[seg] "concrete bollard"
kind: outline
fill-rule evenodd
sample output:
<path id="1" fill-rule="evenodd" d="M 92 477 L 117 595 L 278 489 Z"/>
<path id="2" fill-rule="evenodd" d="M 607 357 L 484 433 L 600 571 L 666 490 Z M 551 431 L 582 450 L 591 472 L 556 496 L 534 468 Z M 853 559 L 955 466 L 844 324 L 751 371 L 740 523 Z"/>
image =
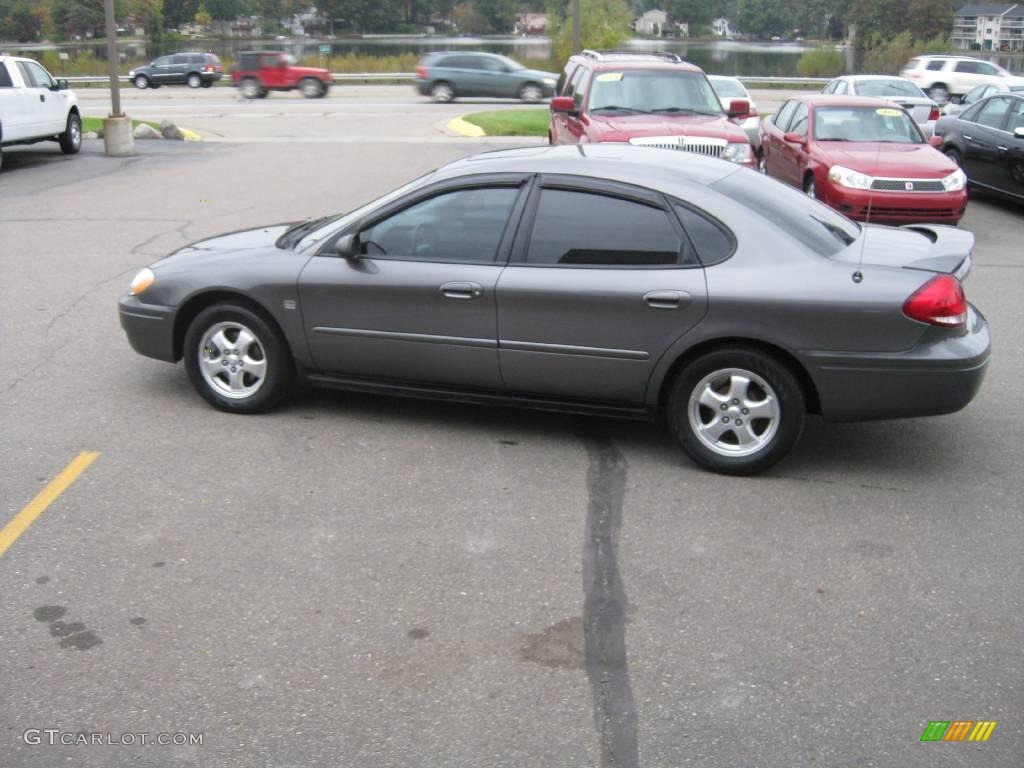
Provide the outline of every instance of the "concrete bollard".
<path id="1" fill-rule="evenodd" d="M 103 136 L 106 155 L 115 157 L 130 156 L 135 154 L 133 130 L 130 118 L 123 116 L 119 117 L 108 117 L 103 120 Z"/>

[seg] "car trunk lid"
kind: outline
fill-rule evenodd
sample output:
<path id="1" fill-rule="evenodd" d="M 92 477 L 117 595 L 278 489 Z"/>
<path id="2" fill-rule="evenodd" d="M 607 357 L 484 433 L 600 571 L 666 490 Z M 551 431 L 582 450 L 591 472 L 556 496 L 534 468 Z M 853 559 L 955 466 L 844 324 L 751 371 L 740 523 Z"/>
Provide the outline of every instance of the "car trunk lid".
<path id="1" fill-rule="evenodd" d="M 953 227 L 941 225 L 915 224 L 901 227 L 891 227 L 871 225 L 865 227 L 863 236 L 856 242 L 836 255 L 835 259 L 849 263 L 911 269 L 951 275 L 962 281 L 970 271 L 974 237 L 972 233 Z"/>

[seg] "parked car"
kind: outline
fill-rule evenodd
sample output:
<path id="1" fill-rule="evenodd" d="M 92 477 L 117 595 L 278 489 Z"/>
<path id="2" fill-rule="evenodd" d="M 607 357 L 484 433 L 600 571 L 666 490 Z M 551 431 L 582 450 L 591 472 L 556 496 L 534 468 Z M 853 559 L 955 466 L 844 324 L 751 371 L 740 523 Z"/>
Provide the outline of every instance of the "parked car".
<path id="1" fill-rule="evenodd" d="M 936 135 L 942 139 L 942 149 L 950 159 L 963 168 L 967 176 L 969 186 L 1005 195 L 1020 202 L 1024 202 L 1024 93 L 1000 93 L 975 103 L 959 116 L 941 118 L 936 125 Z"/>
<path id="2" fill-rule="evenodd" d="M 160 57 L 146 66 L 139 67 L 129 70 L 128 77 L 138 89 L 157 88 L 163 85 L 186 84 L 191 88 L 208 87 L 223 77 L 223 68 L 219 58 L 212 53 L 194 52 L 183 52 Z"/>
<path id="3" fill-rule="evenodd" d="M 64 154 L 76 154 L 81 147 L 82 123 L 76 95 L 69 89 L 67 80 L 53 78 L 47 70 L 34 59 L 0 55 L 0 166 L 2 166 L 2 147 L 50 140 L 57 142 Z"/>
<path id="4" fill-rule="evenodd" d="M 725 110 L 703 71 L 672 53 L 603 52 L 586 50 L 569 59 L 556 87 L 556 96 L 552 99 L 549 142 L 553 144 L 573 144 L 611 142 L 679 150 L 723 159 L 750 167 L 755 167 L 755 157 L 746 133 L 737 123 L 749 117 L 750 103 L 745 99 L 733 99 Z"/>
<path id="5" fill-rule="evenodd" d="M 880 75 L 846 75 L 832 80 L 823 88 L 822 93 L 832 95 L 853 95 L 885 99 L 905 109 L 914 118 L 927 138 L 934 134 L 934 122 L 940 117 L 939 105 L 924 93 L 914 82 L 905 78 Z"/>
<path id="6" fill-rule="evenodd" d="M 238 63 L 232 72 L 232 80 L 245 98 L 264 98 L 272 91 L 286 91 L 298 89 L 305 98 L 321 98 L 326 96 L 333 82 L 331 75 L 326 69 L 298 66 L 294 56 L 280 51 L 253 51 L 240 53 Z"/>
<path id="7" fill-rule="evenodd" d="M 1000 93 L 1024 93 L 1024 78 L 1018 77 L 1010 77 L 998 83 L 978 85 L 967 93 L 958 104 L 948 103 L 943 110 L 943 115 L 954 116 L 961 114 L 970 106 L 988 96 Z"/>
<path id="8" fill-rule="evenodd" d="M 526 102 L 537 102 L 552 95 L 557 77 L 554 73 L 531 69 L 505 56 L 490 53 L 449 51 L 428 53 L 420 62 L 416 69 L 416 88 L 419 93 L 441 103 L 450 102 L 459 97 L 517 98 Z"/>
<path id="9" fill-rule="evenodd" d="M 810 95 L 789 99 L 773 118 L 762 123 L 761 168 L 765 173 L 803 190 L 854 219 L 893 224 L 928 222 L 958 223 L 967 205 L 966 180 L 964 173 L 925 138 L 909 113 L 885 100 L 848 96 Z"/>
<path id="10" fill-rule="evenodd" d="M 708 79 L 717 95 L 723 110 L 729 111 L 733 99 L 745 99 L 749 105 L 749 110 L 745 119 L 736 119 L 745 132 L 754 150 L 758 149 L 760 138 L 760 118 L 756 104 L 743 84 L 738 78 L 718 75 L 708 75 Z"/>
<path id="11" fill-rule="evenodd" d="M 980 59 L 963 56 L 921 56 L 910 60 L 900 75 L 913 81 L 934 100 L 941 106 L 954 97 L 961 97 L 977 85 L 996 83 L 1005 77 L 1013 77 L 1008 71 L 991 62 Z"/>
<path id="12" fill-rule="evenodd" d="M 341 389 L 667 420 L 683 448 L 697 463 L 721 473 L 744 474 L 766 469 L 787 454 L 800 437 L 806 411 L 832 420 L 871 419 L 949 413 L 963 408 L 979 390 L 990 354 L 986 319 L 965 301 L 961 282 L 969 270 L 973 234 L 950 227 L 865 227 L 761 174 L 688 153 L 607 145 L 509 149 L 456 161 L 346 214 L 222 235 L 186 247 L 140 271 L 119 303 L 120 321 L 135 351 L 168 362 L 182 361 L 197 392 L 216 408 L 235 413 L 263 412 L 284 398 L 296 380 Z"/>

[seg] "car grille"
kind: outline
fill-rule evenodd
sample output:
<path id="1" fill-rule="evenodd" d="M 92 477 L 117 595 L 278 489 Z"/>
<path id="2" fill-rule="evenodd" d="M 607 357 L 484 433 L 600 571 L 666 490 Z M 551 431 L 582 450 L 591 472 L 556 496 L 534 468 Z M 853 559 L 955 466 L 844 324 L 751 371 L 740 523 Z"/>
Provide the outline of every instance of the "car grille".
<path id="1" fill-rule="evenodd" d="M 641 137 L 629 139 L 629 143 L 633 145 L 685 151 L 710 157 L 720 158 L 728 144 L 727 140 L 705 137 L 661 136 L 659 137 Z"/>
<path id="2" fill-rule="evenodd" d="M 940 180 L 902 179 L 893 179 L 886 178 L 874 180 L 871 187 L 873 190 L 884 191 L 909 192 L 944 192 L 945 188 Z"/>

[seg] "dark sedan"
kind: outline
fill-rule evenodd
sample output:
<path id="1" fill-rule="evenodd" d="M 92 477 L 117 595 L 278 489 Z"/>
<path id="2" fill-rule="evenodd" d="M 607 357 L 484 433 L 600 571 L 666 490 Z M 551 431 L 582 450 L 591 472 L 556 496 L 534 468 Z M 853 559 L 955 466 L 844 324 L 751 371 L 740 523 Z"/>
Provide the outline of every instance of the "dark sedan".
<path id="1" fill-rule="evenodd" d="M 935 134 L 942 139 L 942 151 L 964 169 L 970 187 L 997 193 L 1024 203 L 1024 94 L 1002 92 L 979 101 L 957 116 L 942 117 L 936 124 Z"/>
<path id="2" fill-rule="evenodd" d="M 453 101 L 457 97 L 515 98 L 528 102 L 537 102 L 553 95 L 558 76 L 553 73 L 530 69 L 507 57 L 496 54 L 472 52 L 428 53 L 420 62 L 416 69 L 416 89 L 421 94 L 441 103 Z"/>
<path id="3" fill-rule="evenodd" d="M 136 352 L 172 363 L 182 359 L 194 387 L 214 407 L 240 414 L 266 410 L 286 396 L 296 380 L 343 389 L 651 418 L 661 414 L 692 459 L 715 471 L 740 475 L 764 470 L 786 455 L 798 440 L 808 411 L 834 421 L 942 414 L 962 409 L 979 391 L 989 358 L 989 333 L 984 317 L 966 302 L 961 284 L 969 269 L 973 235 L 948 226 L 863 227 L 790 187 L 730 163 L 668 150 L 598 145 L 517 149 L 480 155 L 452 163 L 347 214 L 226 234 L 184 248 L 141 271 L 120 303 L 120 320 Z"/>
<path id="4" fill-rule="evenodd" d="M 160 57 L 148 65 L 129 70 L 129 78 L 138 89 L 157 88 L 163 85 L 185 84 L 192 88 L 209 87 L 223 77 L 223 68 L 220 60 L 215 54 L 198 52 L 185 52 Z"/>

